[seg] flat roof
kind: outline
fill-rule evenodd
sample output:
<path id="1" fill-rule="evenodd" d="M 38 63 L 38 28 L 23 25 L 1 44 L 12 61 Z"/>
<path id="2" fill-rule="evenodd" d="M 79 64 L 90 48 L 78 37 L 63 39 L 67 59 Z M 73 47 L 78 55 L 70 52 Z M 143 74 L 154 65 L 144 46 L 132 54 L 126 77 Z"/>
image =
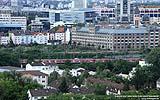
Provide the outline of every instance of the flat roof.
<path id="1" fill-rule="evenodd" d="M 120 29 L 122 28 L 118 29 L 111 29 L 101 28 L 96 31 L 97 34 L 135 34 L 148 33 L 147 29 L 143 27 L 144 28 L 130 28 L 126 29 L 128 28 L 124 28 Z M 85 27 L 80 28 L 82 29 L 77 30 L 77 32 L 89 32 L 89 28 Z"/>

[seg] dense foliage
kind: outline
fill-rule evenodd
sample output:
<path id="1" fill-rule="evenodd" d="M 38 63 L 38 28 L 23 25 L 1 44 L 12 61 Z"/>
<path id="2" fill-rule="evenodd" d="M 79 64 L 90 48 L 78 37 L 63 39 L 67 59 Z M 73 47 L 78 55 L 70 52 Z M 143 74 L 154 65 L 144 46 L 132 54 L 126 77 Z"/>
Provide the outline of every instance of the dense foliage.
<path id="1" fill-rule="evenodd" d="M 146 55 L 146 59 L 149 64 L 152 64 L 149 66 L 142 66 L 144 67 L 137 66 L 136 73 L 135 71 L 135 76 L 133 77 L 132 82 L 135 86 L 137 90 L 143 89 L 147 90 L 145 89 L 155 89 L 156 87 L 156 82 L 160 77 L 160 48 L 154 48 L 156 49 L 152 49 L 151 52 L 150 52 Z"/>
<path id="2" fill-rule="evenodd" d="M 27 93 L 28 89 L 33 89 L 41 87 L 40 85 L 35 82 L 32 81 L 32 80 L 24 78 L 21 77 L 21 75 L 13 71 L 14 72 L 8 72 L 0 73 L 0 100 L 27 100 L 28 96 Z"/>
<path id="3" fill-rule="evenodd" d="M 28 59 L 29 62 L 34 60 L 35 59 L 66 59 L 83 58 L 106 58 L 104 57 L 110 58 L 114 58 L 119 57 L 128 56 L 128 53 L 120 52 L 110 53 L 109 51 L 108 54 L 105 50 L 105 53 L 103 50 L 101 51 L 93 48 L 77 46 L 76 47 L 73 45 L 63 45 L 55 46 L 39 45 L 33 44 L 29 46 L 15 46 L 10 44 L 9 46 L 0 46 L 0 66 L 10 65 L 11 66 L 20 66 L 20 60 L 23 59 Z M 134 53 L 133 55 L 129 55 L 131 56 L 135 55 Z"/>

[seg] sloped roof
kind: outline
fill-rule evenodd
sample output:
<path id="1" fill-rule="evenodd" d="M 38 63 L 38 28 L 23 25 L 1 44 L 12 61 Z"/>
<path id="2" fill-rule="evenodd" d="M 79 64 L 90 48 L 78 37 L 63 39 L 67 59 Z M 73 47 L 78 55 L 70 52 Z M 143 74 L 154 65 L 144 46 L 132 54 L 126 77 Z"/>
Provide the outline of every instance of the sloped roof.
<path id="1" fill-rule="evenodd" d="M 92 77 L 88 77 L 90 78 L 87 78 L 87 82 L 91 83 L 92 84 L 102 84 L 108 86 L 108 88 L 114 88 L 118 89 L 123 90 L 124 84 L 121 83 L 121 84 L 114 82 L 110 80 L 97 78 Z"/>
<path id="2" fill-rule="evenodd" d="M 28 75 L 29 74 L 35 76 L 48 76 L 48 75 L 39 71 L 20 71 L 19 73 L 23 75 Z"/>
<path id="3" fill-rule="evenodd" d="M 54 88 L 50 89 L 36 89 L 30 90 L 30 92 L 33 97 L 44 96 L 49 96 L 53 94 L 58 93 L 58 90 Z"/>

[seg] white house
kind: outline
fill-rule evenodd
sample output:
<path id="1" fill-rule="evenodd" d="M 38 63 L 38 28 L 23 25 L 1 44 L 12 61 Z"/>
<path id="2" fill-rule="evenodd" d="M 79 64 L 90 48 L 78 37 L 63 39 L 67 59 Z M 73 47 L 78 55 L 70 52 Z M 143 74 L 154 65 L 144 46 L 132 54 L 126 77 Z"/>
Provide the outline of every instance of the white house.
<path id="1" fill-rule="evenodd" d="M 121 74 L 116 75 L 125 79 L 128 79 L 129 77 L 129 75 L 127 74 L 119 73 Z"/>
<path id="2" fill-rule="evenodd" d="M 19 71 L 22 76 L 22 77 L 27 78 L 29 78 L 35 81 L 39 84 L 45 87 L 47 87 L 48 83 L 48 75 L 39 71 Z"/>
<path id="3" fill-rule="evenodd" d="M 84 73 L 85 69 L 83 68 L 77 68 L 79 69 L 74 69 L 70 70 L 71 75 L 74 76 L 78 76 L 82 74 L 83 71 Z"/>
<path id="4" fill-rule="evenodd" d="M 146 66 L 150 66 L 152 65 L 148 63 L 144 60 L 140 60 L 142 61 L 139 61 L 139 64 L 141 67 Z"/>
<path id="5" fill-rule="evenodd" d="M 27 64 L 26 67 L 26 71 L 30 70 L 34 71 L 32 70 L 39 70 L 39 71 L 44 73 L 48 75 L 49 75 L 53 72 L 55 71 L 59 71 L 59 70 L 58 66 L 50 64 L 48 64 L 41 62 L 32 62 L 31 64 Z"/>
<path id="6" fill-rule="evenodd" d="M 115 89 L 109 89 L 111 90 L 106 89 L 106 94 L 109 95 L 120 95 L 121 94 L 121 90 Z"/>
<path id="7" fill-rule="evenodd" d="M 129 79 L 131 79 L 134 75 L 134 74 L 136 71 L 136 67 L 133 67 L 131 71 L 129 73 Z"/>
<path id="8" fill-rule="evenodd" d="M 49 89 L 38 89 L 28 90 L 28 92 L 27 92 L 29 100 L 34 100 L 47 99 L 47 97 L 53 94 L 58 93 L 57 89 L 53 88 Z"/>

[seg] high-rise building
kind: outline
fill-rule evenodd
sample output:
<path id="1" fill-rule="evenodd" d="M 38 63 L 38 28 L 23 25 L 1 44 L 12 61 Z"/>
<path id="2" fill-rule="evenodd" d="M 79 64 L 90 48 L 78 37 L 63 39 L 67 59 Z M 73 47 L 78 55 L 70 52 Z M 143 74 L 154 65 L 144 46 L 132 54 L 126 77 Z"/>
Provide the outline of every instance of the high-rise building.
<path id="1" fill-rule="evenodd" d="M 117 21 L 123 23 L 127 23 L 133 21 L 133 3 L 132 5 L 131 0 L 117 0 L 116 3 L 116 9 Z"/>
<path id="2" fill-rule="evenodd" d="M 73 0 L 72 3 L 72 8 L 87 8 L 87 0 Z"/>

